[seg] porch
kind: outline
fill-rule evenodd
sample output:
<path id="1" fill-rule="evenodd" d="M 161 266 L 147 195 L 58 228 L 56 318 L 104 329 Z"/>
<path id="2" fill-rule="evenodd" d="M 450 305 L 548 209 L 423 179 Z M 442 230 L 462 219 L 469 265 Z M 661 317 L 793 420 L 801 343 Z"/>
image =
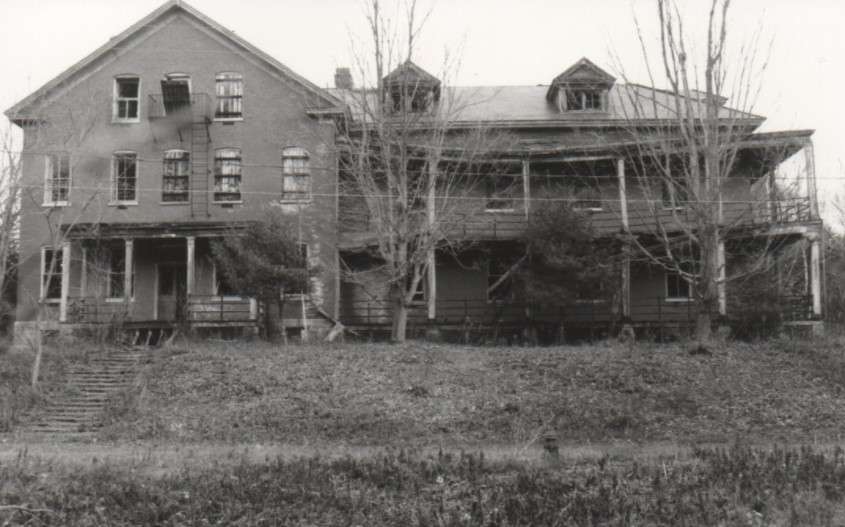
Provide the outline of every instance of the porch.
<path id="1" fill-rule="evenodd" d="M 173 232 L 187 227 L 163 227 L 157 232 L 135 226 L 124 226 L 122 231 L 111 225 L 107 232 L 76 229 L 62 246 L 62 288 L 59 306 L 59 323 L 78 325 L 113 325 L 132 328 L 173 327 L 256 327 L 259 319 L 259 308 L 255 299 L 240 295 L 230 289 L 218 274 L 211 256 L 211 240 L 221 237 L 220 226 L 200 228 L 195 227 L 186 234 Z"/>

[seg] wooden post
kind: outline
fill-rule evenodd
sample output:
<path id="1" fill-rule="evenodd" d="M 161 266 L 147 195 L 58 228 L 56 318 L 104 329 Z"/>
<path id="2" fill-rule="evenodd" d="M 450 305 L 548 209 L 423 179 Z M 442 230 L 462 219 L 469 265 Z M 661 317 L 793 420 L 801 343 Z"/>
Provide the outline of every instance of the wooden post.
<path id="1" fill-rule="evenodd" d="M 625 232 L 629 233 L 629 221 L 627 203 L 627 196 L 625 170 L 625 163 L 623 158 L 617 158 L 617 173 L 619 190 L 620 210 L 622 225 Z"/>
<path id="2" fill-rule="evenodd" d="M 187 250 L 186 263 L 186 293 L 189 297 L 194 293 L 195 267 L 195 236 L 188 236 L 186 239 Z"/>
<path id="3" fill-rule="evenodd" d="M 433 240 L 427 254 L 426 292 L 427 308 L 427 317 L 429 321 L 433 321 L 436 317 L 436 255 Z M 436 222 L 436 191 L 437 169 L 429 164 L 428 170 L 429 174 L 426 205 L 428 226 L 430 235 L 434 235 L 436 230 L 434 226 Z"/>
<path id="4" fill-rule="evenodd" d="M 810 239 L 810 268 L 809 272 L 811 284 L 810 285 L 810 291 L 812 298 L 812 307 L 814 316 L 819 318 L 822 314 L 821 268 L 821 248 L 820 237 L 814 234 Z"/>
<path id="5" fill-rule="evenodd" d="M 811 219 L 815 220 L 819 218 L 818 198 L 816 186 L 816 179 L 814 157 L 814 147 L 811 138 L 806 138 L 804 146 L 804 150 L 806 177 L 806 188 L 809 201 Z"/>
<path id="6" fill-rule="evenodd" d="M 70 279 L 71 249 L 71 245 L 69 241 L 64 241 L 62 244 L 62 267 L 61 288 L 60 311 L 60 322 L 67 322 L 67 314 Z"/>
<path id="7" fill-rule="evenodd" d="M 134 245 L 134 241 L 131 239 L 125 239 L 124 272 L 124 298 L 128 305 L 134 295 L 132 289 L 132 277 L 134 262 L 133 263 Z"/>
<path id="8" fill-rule="evenodd" d="M 83 298 L 87 295 L 87 276 L 88 272 L 87 249 L 83 244 L 81 250 L 81 265 L 80 288 L 80 297 Z"/>
<path id="9" fill-rule="evenodd" d="M 717 249 L 718 269 L 718 279 L 717 286 L 719 315 L 724 316 L 727 314 L 726 283 L 726 266 L 725 245 L 723 240 L 719 240 Z"/>
<path id="10" fill-rule="evenodd" d="M 529 160 L 525 159 L 522 162 L 523 195 L 525 217 L 528 219 L 530 211 L 530 202 L 531 198 L 530 185 L 530 164 Z"/>

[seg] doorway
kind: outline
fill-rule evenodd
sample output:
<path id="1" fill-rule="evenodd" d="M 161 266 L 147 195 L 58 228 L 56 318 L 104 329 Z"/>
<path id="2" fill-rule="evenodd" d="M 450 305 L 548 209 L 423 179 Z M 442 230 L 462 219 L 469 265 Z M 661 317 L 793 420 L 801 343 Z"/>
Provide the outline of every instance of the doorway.
<path id="1" fill-rule="evenodd" d="M 157 320 L 172 322 L 182 322 L 186 319 L 187 311 L 187 272 L 185 263 L 161 263 L 156 266 L 157 298 L 156 302 L 157 310 Z"/>

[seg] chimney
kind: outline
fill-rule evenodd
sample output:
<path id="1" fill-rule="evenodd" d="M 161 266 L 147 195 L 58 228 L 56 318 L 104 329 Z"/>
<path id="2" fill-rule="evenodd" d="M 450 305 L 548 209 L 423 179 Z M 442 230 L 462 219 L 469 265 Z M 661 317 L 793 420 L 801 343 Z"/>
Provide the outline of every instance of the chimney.
<path id="1" fill-rule="evenodd" d="M 334 78 L 335 88 L 341 89 L 345 89 L 350 90 L 354 88 L 354 85 L 350 70 L 349 68 L 345 67 L 337 67 L 336 70 L 335 76 Z"/>

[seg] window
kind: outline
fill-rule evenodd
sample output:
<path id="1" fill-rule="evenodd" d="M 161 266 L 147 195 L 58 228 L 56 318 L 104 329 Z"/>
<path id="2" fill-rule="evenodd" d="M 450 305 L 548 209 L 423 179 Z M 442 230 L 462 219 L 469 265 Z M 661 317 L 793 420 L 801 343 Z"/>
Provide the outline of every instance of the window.
<path id="1" fill-rule="evenodd" d="M 661 179 L 661 198 L 663 207 L 668 209 L 673 208 L 682 208 L 688 200 L 688 195 L 687 190 L 683 183 L 676 180 L 674 181 L 670 181 L 666 179 Z"/>
<path id="2" fill-rule="evenodd" d="M 308 270 L 308 259 L 309 251 L 307 243 L 299 243 L 298 246 L 297 262 L 294 262 L 291 266 L 292 269 L 297 269 Z M 286 294 L 291 295 L 300 295 L 308 293 L 307 292 L 308 279 L 306 278 L 303 283 L 298 286 L 300 287 L 294 287 L 287 291 Z"/>
<path id="3" fill-rule="evenodd" d="M 592 89 L 568 89 L 565 91 L 566 99 L 566 111 L 603 110 L 603 99 L 601 91 Z"/>
<path id="4" fill-rule="evenodd" d="M 107 245 L 106 257 L 108 261 L 107 272 L 108 276 L 107 287 L 107 297 L 113 299 L 126 297 L 125 284 L 126 269 L 125 264 L 126 249 L 124 241 L 117 241 Z"/>
<path id="5" fill-rule="evenodd" d="M 487 178 L 486 184 L 486 196 L 487 198 L 485 208 L 488 212 L 493 212 L 500 211 L 505 212 L 514 210 L 515 204 L 514 194 L 518 187 L 516 178 L 511 176 L 493 176 Z"/>
<path id="6" fill-rule="evenodd" d="M 513 290 L 512 277 L 508 275 L 515 262 L 512 258 L 500 258 L 492 257 L 488 260 L 487 279 L 487 301 L 508 301 L 513 299 Z"/>
<path id="7" fill-rule="evenodd" d="M 304 149 L 297 147 L 284 148 L 282 155 L 283 178 L 282 187 L 282 200 L 287 201 L 308 201 L 311 197 L 310 164 L 309 154 Z"/>
<path id="8" fill-rule="evenodd" d="M 242 111 L 243 93 L 243 80 L 241 74 L 227 72 L 216 75 L 216 85 L 217 105 L 215 114 L 215 118 L 220 119 L 240 119 L 243 115 Z"/>
<path id="9" fill-rule="evenodd" d="M 115 79 L 113 120 L 116 122 L 139 122 L 140 93 L 140 79 L 137 77 L 119 77 Z"/>
<path id="10" fill-rule="evenodd" d="M 234 148 L 225 148 L 216 150 L 214 167 L 215 179 L 214 201 L 221 202 L 241 201 L 240 185 L 241 183 L 241 153 L 240 149 Z"/>
<path id="11" fill-rule="evenodd" d="M 62 249 L 42 248 L 41 259 L 41 294 L 42 300 L 49 301 L 56 301 L 61 299 L 62 289 L 62 278 L 63 258 Z"/>
<path id="12" fill-rule="evenodd" d="M 665 275 L 666 287 L 666 298 L 670 301 L 684 301 L 689 300 L 692 296 L 692 290 L 690 282 L 683 278 L 680 272 L 667 270 Z M 681 270 L 686 273 L 690 273 L 694 270 L 692 262 L 684 261 L 680 265 Z"/>
<path id="13" fill-rule="evenodd" d="M 190 168 L 190 154 L 182 150 L 167 150 L 164 155 L 164 159 L 162 187 L 162 202 L 184 202 L 188 201 L 188 192 Z"/>
<path id="14" fill-rule="evenodd" d="M 70 182 L 70 157 L 66 154 L 53 154 L 47 156 L 46 163 L 46 169 L 44 191 L 44 205 L 62 206 L 67 204 L 69 200 Z"/>
<path id="15" fill-rule="evenodd" d="M 113 158 L 112 181 L 112 201 L 116 203 L 137 203 L 137 154 L 130 152 L 120 152 L 115 154 Z"/>

